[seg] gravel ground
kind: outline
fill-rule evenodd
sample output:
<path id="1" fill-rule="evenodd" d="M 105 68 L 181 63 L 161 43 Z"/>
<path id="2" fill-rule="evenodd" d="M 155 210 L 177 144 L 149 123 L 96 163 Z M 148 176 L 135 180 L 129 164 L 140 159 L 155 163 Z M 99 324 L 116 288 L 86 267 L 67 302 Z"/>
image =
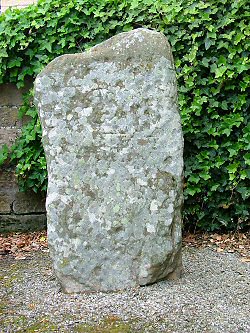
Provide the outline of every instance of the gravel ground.
<path id="1" fill-rule="evenodd" d="M 0 279 L 2 285 L 0 291 L 0 332 L 8 333 L 13 332 L 70 332 L 141 333 L 176 332 L 180 333 L 191 332 L 250 333 L 250 263 L 242 263 L 238 255 L 227 253 L 217 253 L 208 248 L 202 249 L 184 248 L 183 252 L 184 272 L 183 277 L 177 281 L 165 281 L 149 286 L 121 292 L 107 294 L 103 293 L 72 295 L 66 295 L 61 292 L 53 273 L 48 253 L 40 252 L 34 253 L 29 260 L 14 260 L 7 256 L 0 261 Z"/>

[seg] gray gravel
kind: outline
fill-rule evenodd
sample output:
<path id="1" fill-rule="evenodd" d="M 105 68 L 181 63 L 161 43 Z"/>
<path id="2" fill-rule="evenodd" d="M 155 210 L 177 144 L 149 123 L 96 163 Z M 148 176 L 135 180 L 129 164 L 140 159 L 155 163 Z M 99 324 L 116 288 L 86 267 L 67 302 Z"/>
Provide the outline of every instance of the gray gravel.
<path id="1" fill-rule="evenodd" d="M 0 292 L 1 301 L 0 306 L 0 332 L 110 332 L 114 333 L 145 332 L 176 332 L 180 333 L 191 332 L 218 332 L 233 333 L 250 332 L 250 263 L 243 263 L 236 254 L 224 253 L 217 253 L 208 248 L 202 249 L 185 248 L 183 252 L 184 270 L 183 277 L 177 281 L 165 281 L 149 286 L 132 290 L 108 294 L 102 293 L 75 295 L 66 295 L 61 292 L 53 273 L 48 253 L 35 253 L 29 260 L 14 260 L 7 257 L 0 261 L 0 277 L 2 284 Z"/>

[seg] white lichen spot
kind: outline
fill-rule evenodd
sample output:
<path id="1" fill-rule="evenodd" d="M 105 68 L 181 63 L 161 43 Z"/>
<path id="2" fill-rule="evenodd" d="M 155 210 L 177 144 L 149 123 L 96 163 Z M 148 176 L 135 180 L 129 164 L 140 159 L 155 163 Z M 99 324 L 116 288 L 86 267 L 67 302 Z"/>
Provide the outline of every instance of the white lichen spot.
<path id="1" fill-rule="evenodd" d="M 49 193 L 47 196 L 46 202 L 46 206 L 47 206 L 56 201 L 59 199 L 59 195 L 55 192 L 51 192 L 53 193 Z"/>
<path id="2" fill-rule="evenodd" d="M 79 238 L 76 238 L 72 239 L 72 242 L 76 250 L 81 244 L 81 239 Z"/>
<path id="3" fill-rule="evenodd" d="M 73 115 L 72 114 L 68 114 L 66 118 L 67 118 L 68 122 L 69 121 L 73 118 Z"/>
<path id="4" fill-rule="evenodd" d="M 85 160 L 82 158 L 78 161 L 78 165 L 81 167 L 85 164 Z"/>
<path id="5" fill-rule="evenodd" d="M 150 205 L 150 211 L 157 211 L 158 209 L 158 202 L 156 200 L 152 200 L 151 204 Z"/>
<path id="6" fill-rule="evenodd" d="M 168 213 L 171 213 L 169 214 L 173 213 L 174 209 L 173 204 L 169 204 L 168 209 L 167 208 Z"/>
<path id="7" fill-rule="evenodd" d="M 71 198 L 69 196 L 65 195 L 61 195 L 60 198 L 61 202 L 63 202 L 65 204 L 69 204 L 71 202 Z"/>
<path id="8" fill-rule="evenodd" d="M 118 213 L 120 209 L 120 206 L 118 204 L 114 206 L 113 211 L 114 213 Z"/>
<path id="9" fill-rule="evenodd" d="M 105 230 L 109 231 L 110 230 L 112 226 L 112 222 L 110 220 L 106 220 L 105 223 L 105 228 L 104 226 Z"/>
<path id="10" fill-rule="evenodd" d="M 147 224 L 146 226 L 147 232 L 151 233 L 155 233 L 156 229 L 155 231 L 155 226 L 151 224 Z"/>
<path id="11" fill-rule="evenodd" d="M 147 182 L 140 178 L 137 179 L 137 184 L 141 186 L 146 186 L 147 184 Z"/>
<path id="12" fill-rule="evenodd" d="M 82 110 L 82 114 L 85 116 L 88 116 L 92 113 L 93 109 L 92 107 L 87 107 L 89 108 L 85 108 Z"/>
<path id="13" fill-rule="evenodd" d="M 121 220 L 122 225 L 123 224 L 127 224 L 128 223 L 128 219 L 124 218 Z"/>
<path id="14" fill-rule="evenodd" d="M 95 223 L 96 221 L 96 217 L 94 213 L 89 213 L 89 219 L 90 223 Z"/>
<path id="15" fill-rule="evenodd" d="M 107 132 L 107 133 L 112 132 L 113 128 L 112 126 L 107 125 L 103 125 L 102 124 L 101 129 L 104 133 Z"/>
<path id="16" fill-rule="evenodd" d="M 81 114 L 82 114 L 82 108 L 80 107 L 76 107 L 74 110 L 74 112 Z"/>
<path id="17" fill-rule="evenodd" d="M 57 112 L 61 112 L 61 107 L 58 105 L 56 105 L 54 109 L 55 114 Z"/>
<path id="18" fill-rule="evenodd" d="M 108 175 L 113 175 L 115 173 L 115 169 L 109 169 L 107 172 Z"/>
<path id="19" fill-rule="evenodd" d="M 127 165 L 126 167 L 131 174 L 133 174 L 135 170 L 134 166 Z"/>

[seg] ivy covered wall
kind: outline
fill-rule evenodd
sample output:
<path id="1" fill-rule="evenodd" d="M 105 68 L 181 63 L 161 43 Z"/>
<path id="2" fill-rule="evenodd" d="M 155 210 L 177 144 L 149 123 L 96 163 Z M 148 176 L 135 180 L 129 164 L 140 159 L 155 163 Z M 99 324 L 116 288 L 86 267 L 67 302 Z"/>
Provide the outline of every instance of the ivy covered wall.
<path id="1" fill-rule="evenodd" d="M 7 231 L 22 231 L 39 229 L 43 229 L 46 225 L 45 202 L 44 194 L 36 194 L 32 191 L 26 192 L 20 192 L 15 175 L 15 167 L 11 166 L 6 163 L 0 170 L 0 232 Z M 26 116 L 21 119 L 18 115 L 19 109 L 23 102 L 22 98 L 22 94 L 30 88 L 32 82 L 28 82 L 25 89 L 19 89 L 13 84 L 0 84 L 0 146 L 6 144 L 9 148 L 14 143 L 16 138 L 20 135 L 21 127 L 29 121 Z"/>
<path id="2" fill-rule="evenodd" d="M 21 11 L 8 11 L 0 17 L 0 83 L 12 82 L 19 87 L 23 87 L 25 78 L 30 77 L 34 78 L 49 61 L 62 54 L 80 52 L 122 31 L 126 31 L 139 27 L 147 27 L 163 32 L 169 39 L 173 50 L 178 78 L 179 92 L 179 102 L 182 118 L 185 142 L 185 191 L 184 224 L 186 228 L 213 230 L 229 230 L 249 227 L 250 165 L 250 84 L 250 31 L 249 22 L 250 4 L 248 0 L 157 0 L 96 0 L 40 0 L 37 6 L 29 7 Z M 22 190 L 30 189 L 36 192 L 46 191 L 46 164 L 41 143 L 41 130 L 36 111 L 32 103 L 32 92 L 25 100 L 21 113 L 32 117 L 31 123 L 26 126 L 20 139 L 9 154 L 6 147 L 2 150 L 0 158 L 3 164 L 11 161 L 16 167 L 16 172 Z"/>

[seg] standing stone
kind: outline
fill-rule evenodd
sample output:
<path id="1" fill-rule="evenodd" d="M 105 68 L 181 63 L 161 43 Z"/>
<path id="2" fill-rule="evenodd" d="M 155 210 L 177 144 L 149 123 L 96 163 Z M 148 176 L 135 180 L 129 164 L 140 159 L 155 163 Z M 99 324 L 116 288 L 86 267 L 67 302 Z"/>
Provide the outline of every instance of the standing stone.
<path id="1" fill-rule="evenodd" d="M 150 284 L 163 279 L 179 277 L 181 269 L 181 208 L 182 204 L 183 140 L 177 102 L 176 78 L 172 55 L 168 41 L 163 34 L 146 29 L 138 29 L 130 32 L 119 34 L 84 53 L 60 56 L 51 62 L 36 79 L 35 88 L 35 97 L 39 110 L 43 131 L 43 140 L 48 166 L 48 191 L 46 204 L 48 219 L 48 238 L 55 271 L 65 292 L 109 291 Z"/>

